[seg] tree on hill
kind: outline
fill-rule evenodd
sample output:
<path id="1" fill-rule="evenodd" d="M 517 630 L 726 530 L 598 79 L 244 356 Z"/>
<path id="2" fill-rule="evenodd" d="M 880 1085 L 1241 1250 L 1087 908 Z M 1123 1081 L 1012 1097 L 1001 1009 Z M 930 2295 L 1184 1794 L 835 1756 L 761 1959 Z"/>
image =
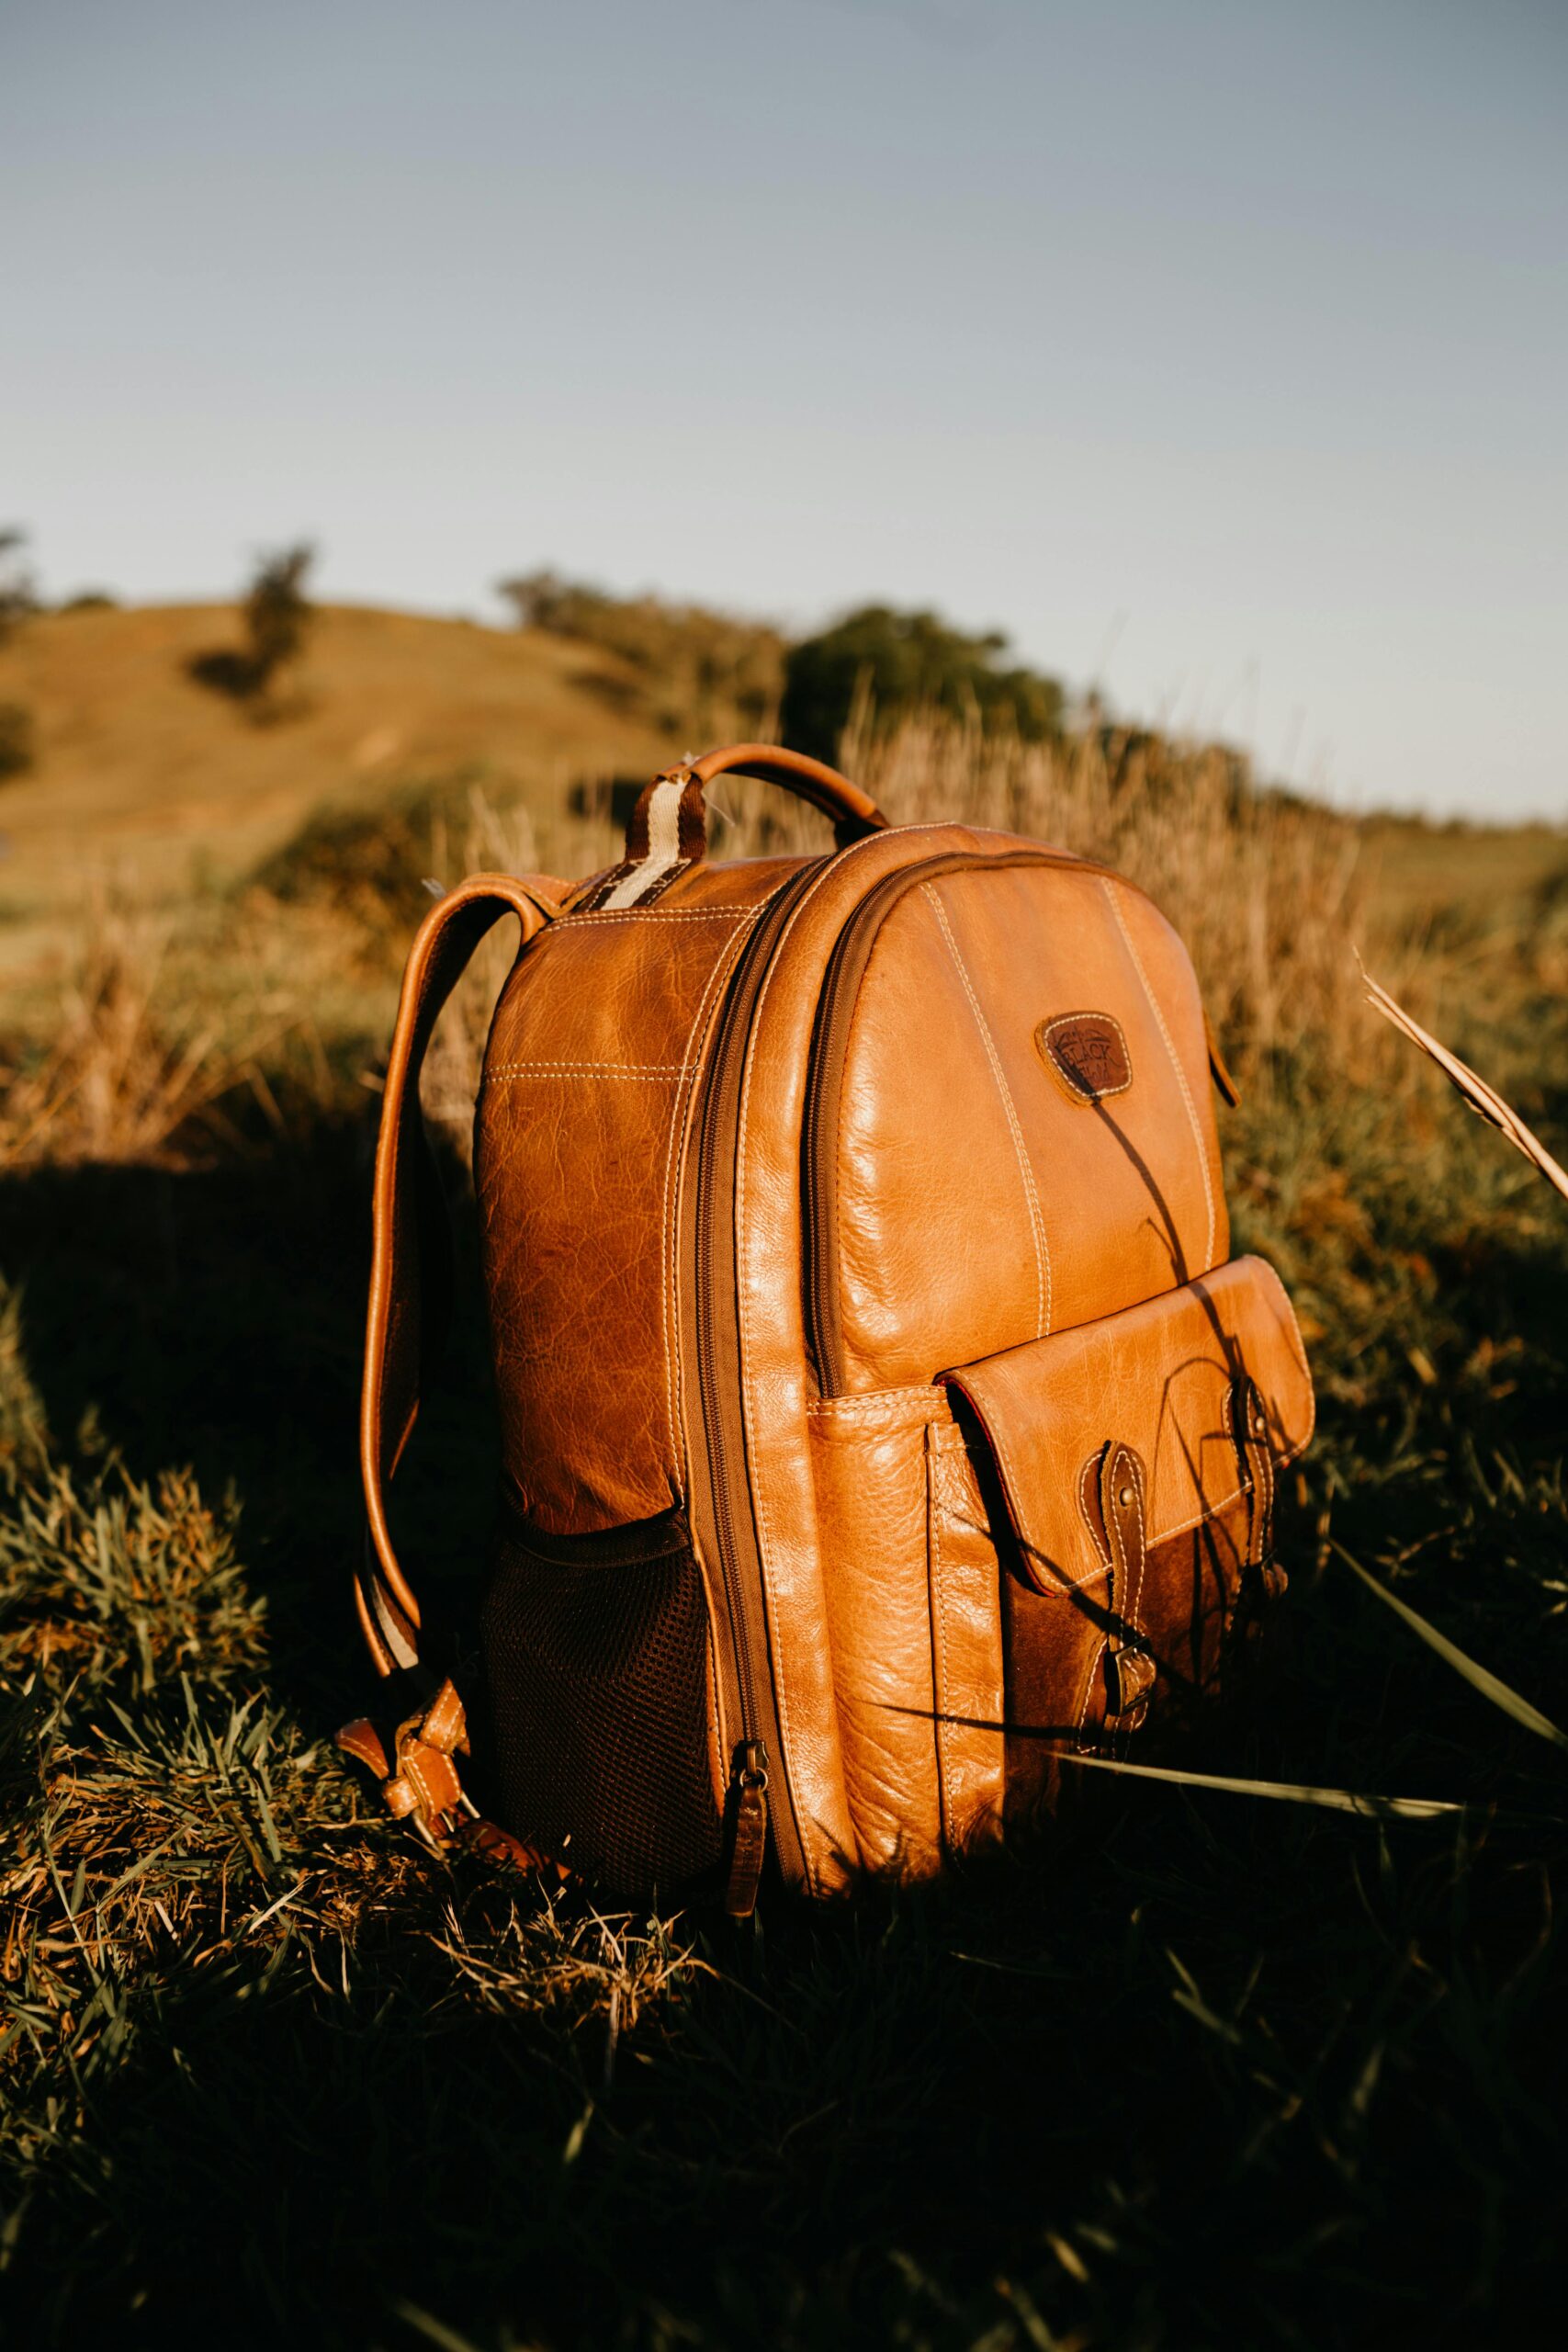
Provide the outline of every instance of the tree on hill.
<path id="1" fill-rule="evenodd" d="M 0 528 L 0 647 L 5 644 L 38 608 L 37 586 L 25 559 L 27 534 L 19 528 Z M 36 735 L 32 713 L 26 704 L 12 700 L 0 701 L 0 784 L 28 772 L 36 763 Z"/>
<path id="2" fill-rule="evenodd" d="M 0 701 L 0 784 L 28 773 L 36 765 L 36 734 L 31 712 L 26 705 L 14 701 Z"/>
<path id="3" fill-rule="evenodd" d="M 17 527 L 0 528 L 0 644 L 4 643 L 26 619 L 39 609 L 35 580 L 24 559 L 28 535 Z"/>
<path id="4" fill-rule="evenodd" d="M 213 649 L 195 655 L 188 663 L 189 674 L 201 684 L 250 707 L 257 717 L 281 716 L 275 689 L 301 655 L 316 614 L 304 587 L 316 551 L 309 542 L 303 542 L 261 556 L 254 570 L 243 609 L 245 641 L 243 647 Z"/>
<path id="5" fill-rule="evenodd" d="M 1027 742 L 1052 739 L 1061 731 L 1066 695 L 1058 681 L 1027 668 L 998 666 L 1009 640 L 998 631 L 973 637 L 953 628 L 930 611 L 899 611 L 885 605 L 869 605 L 852 612 L 820 634 L 795 644 L 787 651 L 780 727 L 785 743 L 819 758 L 832 760 L 858 695 L 870 698 L 872 723 L 879 731 L 924 708 L 959 718 L 976 716 L 986 729 L 1007 726 Z"/>

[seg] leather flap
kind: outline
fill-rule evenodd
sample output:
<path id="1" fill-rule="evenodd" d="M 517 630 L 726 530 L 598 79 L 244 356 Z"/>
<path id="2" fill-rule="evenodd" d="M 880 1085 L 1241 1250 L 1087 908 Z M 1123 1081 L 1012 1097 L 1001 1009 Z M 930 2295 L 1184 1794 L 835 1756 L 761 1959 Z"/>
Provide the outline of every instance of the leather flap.
<path id="1" fill-rule="evenodd" d="M 1294 1316 L 1278 1276 L 1262 1261 L 1243 1256 L 1170 1293 L 1106 1318 L 1024 1344 L 942 1376 L 972 1407 L 993 1457 L 1026 1575 L 1043 1592 L 1089 1581 L 1104 1570 L 1094 1522 L 1097 1473 L 1109 1446 L 1132 1447 L 1147 1472 L 1146 1540 L 1150 1549 L 1223 1510 L 1244 1491 L 1247 1481 L 1240 1430 L 1232 1427 L 1237 1383 L 1248 1378 L 1258 1390 L 1277 1467 L 1295 1459 L 1310 1442 L 1315 1414 L 1312 1383 Z"/>

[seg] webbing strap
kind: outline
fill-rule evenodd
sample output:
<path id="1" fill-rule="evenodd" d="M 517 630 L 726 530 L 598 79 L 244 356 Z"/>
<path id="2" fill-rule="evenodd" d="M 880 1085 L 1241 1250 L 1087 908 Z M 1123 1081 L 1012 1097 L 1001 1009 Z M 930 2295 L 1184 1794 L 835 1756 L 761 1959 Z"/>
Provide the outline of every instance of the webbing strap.
<path id="1" fill-rule="evenodd" d="M 627 826 L 624 857 L 615 866 L 595 877 L 576 904 L 582 910 L 621 910 L 652 904 L 688 870 L 706 858 L 708 844 L 705 786 L 719 775 L 739 771 L 773 783 L 820 809 L 833 820 L 837 846 L 842 848 L 870 832 L 886 829 L 888 820 L 865 792 L 825 763 L 782 747 L 750 743 L 729 746 L 682 763 L 656 776 L 638 797 Z"/>
<path id="2" fill-rule="evenodd" d="M 420 1607 L 397 1559 L 387 1520 L 385 1491 L 414 1427 L 424 1381 L 446 1334 L 452 1301 L 452 1244 L 445 1201 L 421 1115 L 418 1078 L 435 1021 L 480 941 L 504 914 L 517 916 L 524 947 L 556 913 L 568 886 L 550 877 L 479 874 L 448 891 L 423 923 L 408 957 L 387 1069 L 374 1179 L 372 1255 L 361 1407 L 361 1462 L 368 1532 L 355 1590 L 359 1615 L 376 1667 L 384 1676 L 419 1663 Z"/>

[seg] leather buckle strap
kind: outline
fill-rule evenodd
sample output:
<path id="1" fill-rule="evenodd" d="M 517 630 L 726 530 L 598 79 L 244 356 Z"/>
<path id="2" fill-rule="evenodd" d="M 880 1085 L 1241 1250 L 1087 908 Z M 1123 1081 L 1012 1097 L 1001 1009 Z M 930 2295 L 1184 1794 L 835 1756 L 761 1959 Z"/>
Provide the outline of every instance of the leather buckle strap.
<path id="1" fill-rule="evenodd" d="M 369 1718 L 358 1718 L 343 1726 L 335 1736 L 336 1746 L 367 1769 L 378 1781 L 383 1801 L 395 1818 L 408 1821 L 431 1848 L 443 1852 L 462 1845 L 525 1868 L 545 1866 L 547 1859 L 481 1815 L 462 1788 L 455 1757 L 468 1754 L 466 1712 L 450 1678 L 443 1681 L 429 1706 L 405 1718 L 392 1736 L 390 1758 L 384 1736 Z"/>
<path id="2" fill-rule="evenodd" d="M 1233 1430 L 1241 1457 L 1248 1496 L 1249 1523 L 1246 1567 L 1263 1600 L 1273 1602 L 1282 1597 L 1288 1587 L 1287 1572 L 1271 1558 L 1276 1481 L 1275 1464 L 1263 1400 L 1255 1382 L 1244 1373 L 1237 1377 L 1232 1391 L 1231 1413 Z"/>
<path id="3" fill-rule="evenodd" d="M 1145 1645 L 1139 1611 L 1146 1563 L 1145 1473 L 1136 1450 L 1120 1442 L 1106 1446 L 1099 1470 L 1099 1502 L 1111 1564 L 1108 1600 L 1117 1628 L 1108 1635 L 1106 1660 L 1108 1685 L 1107 1722 L 1119 1731 L 1134 1730 L 1143 1722 L 1156 1674 L 1156 1660 Z"/>

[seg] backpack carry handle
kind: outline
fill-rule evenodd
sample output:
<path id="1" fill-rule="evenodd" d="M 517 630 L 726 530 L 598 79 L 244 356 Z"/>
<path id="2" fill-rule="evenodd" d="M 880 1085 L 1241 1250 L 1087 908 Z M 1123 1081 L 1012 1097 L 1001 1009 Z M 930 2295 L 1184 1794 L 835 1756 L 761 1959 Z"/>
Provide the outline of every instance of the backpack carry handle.
<path id="1" fill-rule="evenodd" d="M 471 876 L 446 894 L 423 922 L 409 955 L 387 1069 L 374 1177 L 372 1252 L 360 1424 L 361 1466 L 368 1525 L 355 1595 L 361 1623 L 376 1667 L 384 1675 L 419 1664 L 420 1611 L 392 1546 L 384 1492 L 415 1424 L 423 1385 L 446 1333 L 451 1308 L 453 1245 L 440 1181 L 424 1130 L 418 1092 L 421 1067 L 437 1017 L 480 941 L 504 914 L 518 917 L 524 947 L 558 911 L 568 885 L 547 877 L 483 874 Z"/>
<path id="2" fill-rule="evenodd" d="M 869 795 L 837 770 L 805 754 L 779 746 L 745 743 L 712 751 L 690 764 L 690 773 L 704 786 L 723 773 L 745 772 L 779 786 L 816 806 L 838 823 L 852 827 L 851 838 L 860 838 L 864 832 L 887 829 L 889 821 Z"/>
<path id="3" fill-rule="evenodd" d="M 704 786 L 721 774 L 742 771 L 780 786 L 831 818 L 839 848 L 888 827 L 890 821 L 863 789 L 825 763 L 783 747 L 745 742 L 716 750 L 660 774 L 640 794 L 627 826 L 624 860 L 579 904 L 582 910 L 620 910 L 649 903 L 707 854 L 707 818 Z"/>

